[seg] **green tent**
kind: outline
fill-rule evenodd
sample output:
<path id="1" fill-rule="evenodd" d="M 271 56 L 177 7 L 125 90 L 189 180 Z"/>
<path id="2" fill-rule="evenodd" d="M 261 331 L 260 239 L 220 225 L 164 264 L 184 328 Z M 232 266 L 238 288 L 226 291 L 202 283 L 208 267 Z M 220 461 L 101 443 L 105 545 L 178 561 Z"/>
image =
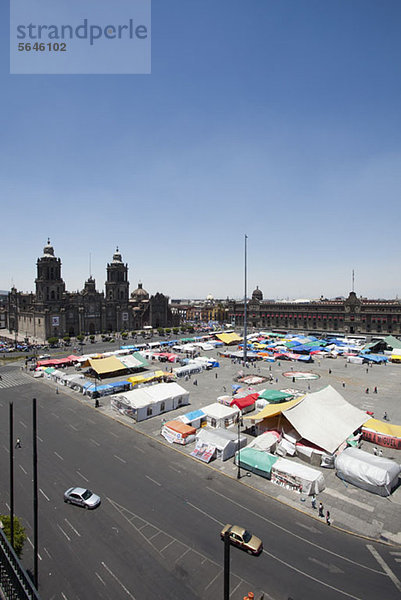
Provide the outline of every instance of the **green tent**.
<path id="1" fill-rule="evenodd" d="M 274 464 L 279 458 L 264 451 L 257 450 L 253 448 L 245 448 L 236 453 L 235 461 L 238 466 L 238 459 L 239 461 L 239 466 L 244 469 L 252 472 L 265 478 L 270 479 L 271 475 L 271 471 Z"/>
<path id="2" fill-rule="evenodd" d="M 270 403 L 275 404 L 283 402 L 293 397 L 291 394 L 277 390 L 272 390 L 266 389 L 259 395 L 258 399 L 265 399 Z"/>

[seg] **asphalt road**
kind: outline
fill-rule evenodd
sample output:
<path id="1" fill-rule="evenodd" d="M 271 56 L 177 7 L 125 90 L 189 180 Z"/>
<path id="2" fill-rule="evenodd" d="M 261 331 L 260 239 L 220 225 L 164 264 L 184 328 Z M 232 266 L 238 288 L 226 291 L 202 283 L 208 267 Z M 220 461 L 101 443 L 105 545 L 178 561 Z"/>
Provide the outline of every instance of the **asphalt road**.
<path id="1" fill-rule="evenodd" d="M 8 402 L 14 401 L 14 432 L 22 441 L 22 449 L 15 449 L 15 513 L 22 518 L 32 542 L 32 460 L 31 449 L 32 395 L 38 398 L 39 504 L 39 590 L 43 600 L 132 599 L 172 600 L 223 597 L 223 546 L 219 536 L 220 529 L 227 522 L 244 525 L 264 540 L 264 553 L 257 558 L 233 548 L 231 552 L 231 599 L 237 600 L 254 590 L 257 599 L 264 592 L 264 599 L 287 600 L 353 598 L 363 600 L 380 597 L 390 600 L 400 597 L 400 569 L 394 549 L 343 533 L 287 508 L 247 487 L 245 478 L 237 482 L 210 468 L 189 459 L 177 451 L 104 416 L 92 408 L 39 382 L 0 390 L 0 467 L 2 485 L 0 491 L 0 512 L 7 512 L 8 493 Z M 89 487 L 102 497 L 102 505 L 92 512 L 63 503 L 63 491 L 74 484 Z M 32 545 L 27 541 L 22 562 L 28 570 L 33 566 Z M 19 370 L 11 366 L 2 368 L 2 373 L 9 369 L 16 378 Z"/>

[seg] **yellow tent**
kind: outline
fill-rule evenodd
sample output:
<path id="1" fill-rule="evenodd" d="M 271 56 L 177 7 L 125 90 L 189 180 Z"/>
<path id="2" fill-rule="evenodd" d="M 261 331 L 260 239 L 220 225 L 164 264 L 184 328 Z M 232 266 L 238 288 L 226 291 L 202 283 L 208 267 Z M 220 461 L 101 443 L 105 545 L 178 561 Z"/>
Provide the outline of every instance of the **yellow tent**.
<path id="1" fill-rule="evenodd" d="M 371 418 L 363 424 L 363 427 L 381 434 L 388 436 L 397 438 L 401 438 L 401 426 L 399 425 L 390 424 L 386 422 L 381 421 L 377 419 Z"/>
<path id="2" fill-rule="evenodd" d="M 272 417 L 280 414 L 284 411 L 299 403 L 305 397 L 303 396 L 299 398 L 278 404 L 269 404 L 264 407 L 258 414 L 251 416 L 244 416 L 243 419 L 256 420 L 260 420 Z"/>
<path id="3" fill-rule="evenodd" d="M 126 366 L 121 363 L 115 356 L 111 356 L 106 358 L 93 359 L 89 359 L 87 361 L 92 369 L 99 375 L 121 371 L 126 371 Z"/>
<path id="4" fill-rule="evenodd" d="M 224 334 L 220 334 L 216 335 L 216 338 L 223 342 L 223 343 L 227 345 L 236 344 L 244 340 L 241 337 L 234 333 L 222 333 Z"/>

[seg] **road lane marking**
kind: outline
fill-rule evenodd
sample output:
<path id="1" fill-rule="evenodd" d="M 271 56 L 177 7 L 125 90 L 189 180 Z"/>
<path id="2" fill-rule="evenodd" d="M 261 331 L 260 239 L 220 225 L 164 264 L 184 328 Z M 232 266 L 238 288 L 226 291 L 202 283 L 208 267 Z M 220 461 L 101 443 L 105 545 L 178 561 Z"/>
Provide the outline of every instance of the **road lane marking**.
<path id="1" fill-rule="evenodd" d="M 49 552 L 45 546 L 44 549 L 44 550 L 48 556 L 48 557 L 52 559 L 52 557 L 50 553 Z"/>
<path id="2" fill-rule="evenodd" d="M 95 574 L 104 586 L 106 586 L 105 582 L 104 581 L 101 577 L 96 571 Z"/>
<path id="3" fill-rule="evenodd" d="M 401 583 L 400 581 L 393 572 L 384 560 L 379 553 L 372 545 L 369 544 L 366 546 L 390 578 L 398 590 L 401 592 Z"/>
<path id="4" fill-rule="evenodd" d="M 209 583 L 204 589 L 204 591 L 208 591 L 207 590 L 218 578 L 221 575 L 222 571 L 221 569 L 217 574 Z M 239 582 L 242 583 L 242 581 Z"/>
<path id="5" fill-rule="evenodd" d="M 159 486 L 160 488 L 162 485 L 162 484 L 156 481 L 147 475 L 144 476 L 147 478 L 155 484 Z"/>
<path id="6" fill-rule="evenodd" d="M 39 488 L 39 490 L 46 499 L 46 500 L 50 502 L 50 500 L 41 488 Z"/>
<path id="7" fill-rule="evenodd" d="M 58 523 L 57 526 L 63 534 L 67 539 L 69 541 L 71 541 L 70 537 L 67 534 L 61 527 Z"/>
<path id="8" fill-rule="evenodd" d="M 274 555 L 270 553 L 264 549 L 263 553 L 274 559 L 303 576 L 314 581 L 319 584 L 323 586 L 333 590 L 354 600 L 364 600 L 361 598 L 353 595 L 347 592 L 335 587 L 320 580 L 299 569 Z"/>
<path id="9" fill-rule="evenodd" d="M 68 600 L 68 597 L 66 596 L 65 595 L 62 591 L 61 594 L 64 600 Z"/>
<path id="10" fill-rule="evenodd" d="M 81 537 L 81 535 L 68 520 L 67 518 L 64 519 L 65 521 L 71 528 L 76 534 L 77 536 Z"/>
<path id="11" fill-rule="evenodd" d="M 52 412 L 51 414 L 58 419 L 60 419 L 60 415 L 59 415 L 56 413 Z"/>
<path id="12" fill-rule="evenodd" d="M 20 420 L 19 422 L 26 430 L 27 426 L 24 422 Z"/>
<path id="13" fill-rule="evenodd" d="M 284 527 L 279 525 L 275 522 L 270 520 L 259 513 L 257 513 L 235 501 L 231 498 L 209 487 L 206 488 L 209 490 L 231 502 L 237 506 L 247 511 L 263 520 L 273 526 L 302 541 L 318 549 L 328 553 L 341 559 L 345 561 L 358 566 L 362 568 L 373 572 L 377 574 L 384 575 L 382 571 L 377 570 L 355 561 L 349 558 L 339 554 L 309 540 L 289 530 Z"/>
<path id="14" fill-rule="evenodd" d="M 221 526 L 224 524 L 220 521 L 211 516 L 210 514 L 204 511 L 198 507 L 189 502 L 187 502 L 187 504 L 207 517 Z"/>
<path id="15" fill-rule="evenodd" d="M 5 449 L 7 453 L 9 453 L 9 449 L 10 448 L 6 447 L 7 446 L 3 444 L 3 448 Z"/>
<path id="16" fill-rule="evenodd" d="M 135 445 L 134 444 L 134 448 L 139 451 L 143 453 L 146 453 L 144 452 L 146 451 L 141 448 Z"/>
<path id="17" fill-rule="evenodd" d="M 91 438 L 90 437 L 90 441 L 94 443 L 95 445 L 100 446 L 100 443 L 99 443 L 95 440 Z"/>
<path id="18" fill-rule="evenodd" d="M 21 466 L 23 465 L 19 465 L 20 469 L 25 473 L 23 474 L 27 474 L 27 471 Z"/>
<path id="19" fill-rule="evenodd" d="M 175 541 L 173 538 L 164 548 L 160 550 L 160 554 L 166 550 L 171 544 L 175 543 Z"/>
<path id="20" fill-rule="evenodd" d="M 326 568 L 327 569 L 332 573 L 338 574 L 340 573 L 344 573 L 344 571 L 333 564 L 324 563 L 324 562 L 317 559 L 313 557 L 308 557 L 308 560 L 317 564 L 322 567 Z"/>
<path id="21" fill-rule="evenodd" d="M 187 547 L 187 549 L 176 559 L 175 563 L 177 564 L 177 562 L 181 560 L 187 553 L 191 551 L 191 548 Z"/>
<path id="22" fill-rule="evenodd" d="M 119 438 L 117 437 L 119 437 L 116 433 L 112 432 L 108 432 L 115 437 Z"/>
<path id="23" fill-rule="evenodd" d="M 114 455 L 114 457 L 120 461 L 125 464 L 128 462 L 117 455 Z"/>
<path id="24" fill-rule="evenodd" d="M 43 439 L 41 438 L 37 435 L 37 439 L 41 442 L 43 442 Z"/>
<path id="25" fill-rule="evenodd" d="M 74 425 L 70 424 L 69 424 L 72 429 L 78 432 L 79 431 L 78 428 L 77 429 Z"/>
<path id="26" fill-rule="evenodd" d="M 82 473 L 79 472 L 81 471 L 76 471 L 76 473 L 82 477 L 86 482 L 90 482 L 89 481 Z"/>
<path id="27" fill-rule="evenodd" d="M 33 544 L 28 535 L 27 538 L 27 539 L 33 549 L 34 549 L 34 545 Z M 42 559 L 42 558 L 40 554 L 38 552 L 38 557 L 41 561 Z"/>
<path id="28" fill-rule="evenodd" d="M 59 459 L 64 460 L 62 456 L 60 455 L 55 451 L 54 452 L 54 453 Z"/>
<path id="29" fill-rule="evenodd" d="M 170 468 L 176 472 L 180 474 L 181 472 L 180 470 L 175 467 L 171 465 L 169 465 Z"/>
<path id="30" fill-rule="evenodd" d="M 126 592 L 128 596 L 134 600 L 136 600 L 135 598 L 129 591 L 121 582 L 116 576 L 103 561 L 101 563 L 103 566 L 116 581 L 121 585 L 122 589 Z"/>

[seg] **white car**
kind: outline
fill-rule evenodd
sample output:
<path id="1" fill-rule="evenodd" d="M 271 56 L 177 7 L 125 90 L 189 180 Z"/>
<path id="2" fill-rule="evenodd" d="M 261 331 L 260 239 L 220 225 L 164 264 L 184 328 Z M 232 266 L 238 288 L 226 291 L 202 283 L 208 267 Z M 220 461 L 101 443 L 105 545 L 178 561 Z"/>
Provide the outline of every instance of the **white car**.
<path id="1" fill-rule="evenodd" d="M 64 502 L 78 505 L 79 506 L 83 506 L 84 508 L 93 509 L 99 505 L 101 501 L 100 497 L 88 489 L 83 488 L 79 487 L 69 488 L 69 489 L 65 491 L 64 496 Z"/>

